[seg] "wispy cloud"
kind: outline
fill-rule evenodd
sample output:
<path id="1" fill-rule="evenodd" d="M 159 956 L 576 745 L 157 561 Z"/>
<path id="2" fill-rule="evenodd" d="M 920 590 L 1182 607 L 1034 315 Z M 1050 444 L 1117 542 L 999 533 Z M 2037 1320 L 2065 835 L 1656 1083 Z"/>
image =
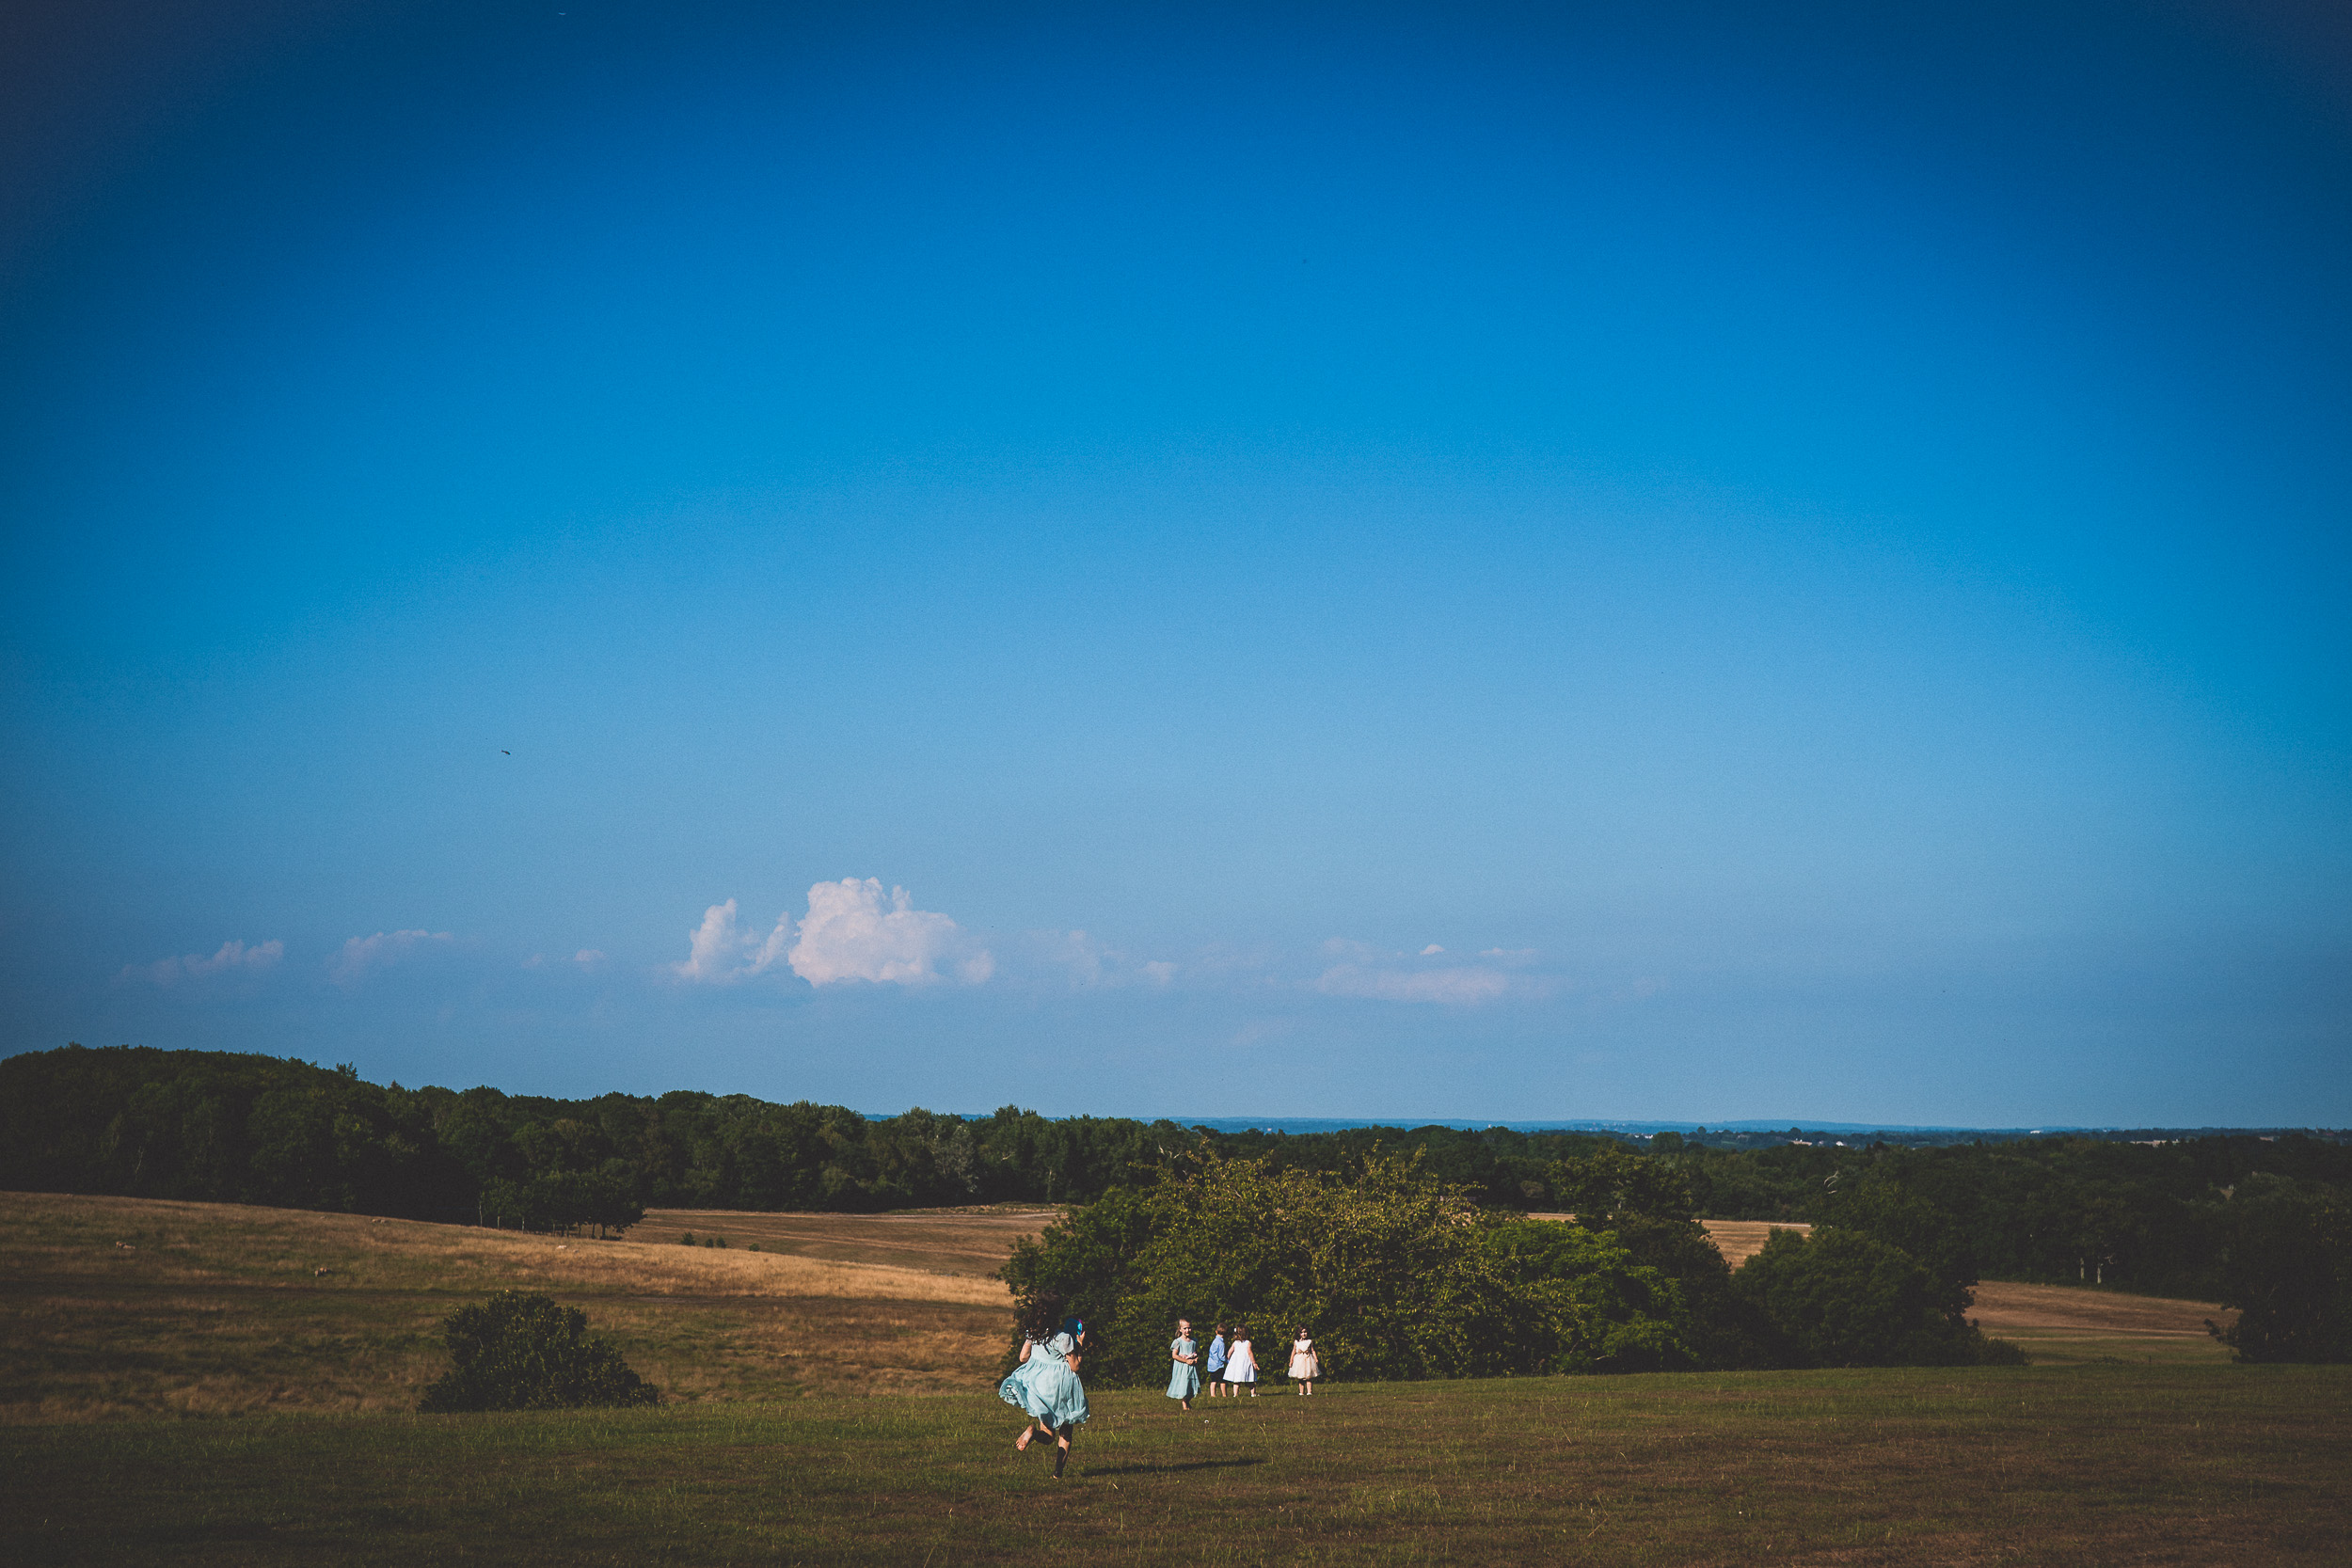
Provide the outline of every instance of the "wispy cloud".
<path id="1" fill-rule="evenodd" d="M 402 961 L 421 951 L 454 942 L 451 932 L 433 933 L 422 929 L 406 929 L 349 938 L 328 965 L 328 976 L 336 985 L 347 987 L 357 983 L 370 973 Z"/>
<path id="2" fill-rule="evenodd" d="M 1512 977 L 1497 970 L 1470 965 L 1417 970 L 1375 968 L 1346 963 L 1326 970 L 1314 983 L 1314 990 L 1327 995 L 1413 1003 L 1472 1006 L 1497 1001 L 1512 990 Z"/>
<path id="3" fill-rule="evenodd" d="M 117 977 L 119 982 L 138 980 L 163 986 L 224 974 L 251 975 L 272 969 L 283 958 L 283 942 L 275 939 L 249 945 L 241 941 L 228 941 L 209 958 L 199 954 L 169 957 L 149 964 L 126 966 Z"/>
<path id="4" fill-rule="evenodd" d="M 1399 951 L 1384 952 L 1365 942 L 1334 937 L 1322 944 L 1327 958 L 1336 959 L 1311 982 L 1311 989 L 1324 995 L 1409 1003 L 1473 1007 L 1508 997 L 1548 994 L 1553 986 L 1542 976 L 1515 973 L 1531 965 L 1537 957 L 1535 949 L 1486 949 L 1475 963 L 1448 958 L 1445 946 L 1432 942 L 1411 955 Z"/>
<path id="5" fill-rule="evenodd" d="M 1044 972 L 1075 990 L 1094 990 L 1134 986 L 1163 988 L 1172 983 L 1178 965 L 1165 960 L 1138 961 L 1124 951 L 1106 945 L 1083 930 L 1036 932 L 1032 953 L 1042 959 Z"/>
<path id="6" fill-rule="evenodd" d="M 689 957 L 667 967 L 680 979 L 706 984 L 736 984 L 784 966 L 814 987 L 856 981 L 920 987 L 951 979 L 972 985 L 989 980 L 996 968 L 991 952 L 946 914 L 915 909 L 905 889 L 893 886 L 886 895 L 877 879 L 845 879 L 810 887 L 806 915 L 796 923 L 787 911 L 765 933 L 742 927 L 736 899 L 707 907 L 700 926 L 691 934 Z"/>

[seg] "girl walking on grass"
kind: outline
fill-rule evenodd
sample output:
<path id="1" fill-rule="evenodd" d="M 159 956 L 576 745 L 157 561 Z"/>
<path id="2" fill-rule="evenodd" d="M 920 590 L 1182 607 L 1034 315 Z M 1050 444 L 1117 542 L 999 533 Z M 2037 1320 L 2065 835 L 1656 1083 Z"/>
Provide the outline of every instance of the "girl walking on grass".
<path id="1" fill-rule="evenodd" d="M 1255 1385 L 1257 1377 L 1253 1345 L 1247 1326 L 1237 1325 L 1228 1348 L 1225 1379 L 1232 1395 L 1238 1397 L 1242 1386 L 1248 1385 L 1251 1398 L 1258 1396 Z"/>
<path id="2" fill-rule="evenodd" d="M 1304 1325 L 1296 1329 L 1288 1367 L 1288 1374 L 1293 1381 L 1295 1391 L 1303 1397 L 1312 1395 L 1314 1381 L 1319 1374 L 1319 1358 Z"/>
<path id="3" fill-rule="evenodd" d="M 1228 1346 L 1225 1324 L 1216 1324 L 1214 1337 L 1209 1346 L 1205 1366 L 1209 1396 L 1214 1397 L 1218 1393 L 1228 1360 Z"/>
<path id="4" fill-rule="evenodd" d="M 1170 1345 L 1172 1370 L 1166 1395 L 1180 1401 L 1180 1410 L 1191 1411 L 1190 1399 L 1200 1391 L 1200 1380 L 1195 1343 L 1191 1337 L 1190 1321 L 1179 1319 L 1177 1326 L 1177 1336 Z"/>

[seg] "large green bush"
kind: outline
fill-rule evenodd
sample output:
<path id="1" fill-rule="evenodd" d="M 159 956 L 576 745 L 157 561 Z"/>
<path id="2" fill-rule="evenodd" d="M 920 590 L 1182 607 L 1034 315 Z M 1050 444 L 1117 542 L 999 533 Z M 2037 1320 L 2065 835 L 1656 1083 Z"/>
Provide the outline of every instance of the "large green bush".
<path id="1" fill-rule="evenodd" d="M 453 1313 L 442 1325 L 454 1365 L 427 1390 L 420 1408 L 426 1413 L 444 1413 L 638 1405 L 658 1403 L 660 1393 L 626 1366 L 613 1347 L 588 1335 L 586 1315 L 546 1297 L 509 1290 Z"/>
<path id="2" fill-rule="evenodd" d="M 1279 1368 L 1293 1328 L 1306 1325 L 1330 1376 L 1376 1380 L 1689 1365 L 1676 1282 L 1635 1260 L 1607 1234 L 1482 1211 L 1463 1189 L 1427 1176 L 1415 1161 L 1375 1154 L 1351 1173 L 1324 1173 L 1208 1155 L 1182 1159 L 1147 1188 L 1115 1190 L 1019 1246 L 1004 1271 L 1024 1307 L 1049 1294 L 1089 1323 L 1089 1378 L 1126 1385 L 1164 1379 L 1173 1321 L 1248 1323 L 1265 1366 Z"/>

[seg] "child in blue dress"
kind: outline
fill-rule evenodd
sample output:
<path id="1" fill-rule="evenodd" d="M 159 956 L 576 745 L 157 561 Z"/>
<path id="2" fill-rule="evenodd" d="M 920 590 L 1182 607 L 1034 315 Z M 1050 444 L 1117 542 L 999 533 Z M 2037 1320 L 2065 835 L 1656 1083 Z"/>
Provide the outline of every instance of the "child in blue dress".
<path id="1" fill-rule="evenodd" d="M 1085 1392 L 1077 1373 L 1083 1355 L 1084 1323 L 1074 1317 L 1063 1320 L 1058 1329 L 1045 1335 L 1045 1323 L 1036 1323 L 1025 1337 L 1020 1364 L 999 1386 L 1000 1398 L 1023 1409 L 1032 1418 L 1016 1440 L 1016 1450 L 1025 1450 L 1039 1433 L 1057 1440 L 1053 1478 L 1061 1479 L 1076 1427 L 1089 1419 Z"/>
<path id="2" fill-rule="evenodd" d="M 1191 1337 L 1191 1325 L 1188 1320 L 1180 1319 L 1177 1325 L 1178 1333 L 1170 1347 L 1172 1370 L 1167 1392 L 1168 1397 L 1179 1399 L 1181 1410 L 1190 1411 L 1189 1399 L 1200 1391 L 1200 1379 L 1195 1343 Z"/>

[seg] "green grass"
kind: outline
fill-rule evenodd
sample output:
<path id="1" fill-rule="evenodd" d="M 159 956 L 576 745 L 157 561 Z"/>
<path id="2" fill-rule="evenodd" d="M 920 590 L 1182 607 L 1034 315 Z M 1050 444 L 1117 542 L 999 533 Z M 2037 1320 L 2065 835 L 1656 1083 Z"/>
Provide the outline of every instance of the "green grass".
<path id="1" fill-rule="evenodd" d="M 2083 1358 L 2073 1366 L 1328 1386 L 1313 1400 L 1216 1401 L 1185 1417 L 1157 1393 L 1099 1390 L 1068 1480 L 1051 1482 L 1044 1453 L 1013 1454 L 1014 1416 L 984 1385 L 1008 1333 L 1001 1291 L 929 1273 L 654 1244 L 599 1243 L 227 1206 L 0 1194 L 0 1563 L 392 1564 L 444 1563 L 1406 1563 L 2340 1564 L 2352 1559 L 2352 1370 L 2164 1364 L 2165 1355 L 2213 1355 L 2208 1340 L 2169 1333 L 2183 1304 L 2067 1298 L 2076 1323 L 2036 1349 Z M 439 1316 L 501 1284 L 546 1291 L 576 1305 L 671 1397 L 649 1412 L 424 1418 L 406 1413 L 442 1366 Z M 928 1219 L 877 1233 L 912 1246 L 957 1240 Z"/>
<path id="2" fill-rule="evenodd" d="M 991 1396 L 878 1396 L 603 1413 L 447 1418 L 376 1416 L 122 1421 L 0 1429 L 0 1559 L 15 1563 L 798 1562 L 1434 1563 L 1438 1562 L 2341 1563 L 2352 1558 L 2352 1379 L 2345 1369 L 2090 1368 L 1672 1376 L 1332 1387 L 1311 1402 L 1278 1393 L 1184 1414 L 1153 1392 L 1098 1392 L 1067 1481 L 1052 1482 L 1042 1452 L 1013 1453 L 1014 1414 Z"/>

